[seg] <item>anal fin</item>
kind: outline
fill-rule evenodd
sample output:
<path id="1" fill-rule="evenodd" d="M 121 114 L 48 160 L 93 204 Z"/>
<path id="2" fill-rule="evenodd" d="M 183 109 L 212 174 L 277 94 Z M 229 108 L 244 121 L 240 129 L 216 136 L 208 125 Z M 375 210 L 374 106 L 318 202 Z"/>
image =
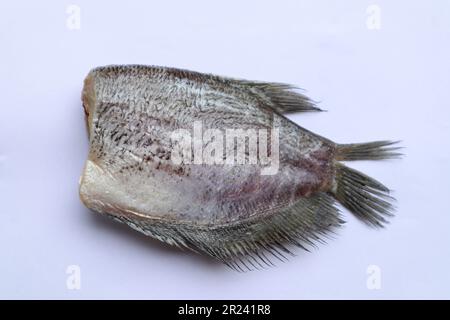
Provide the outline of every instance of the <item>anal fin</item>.
<path id="1" fill-rule="evenodd" d="M 257 269 L 273 266 L 273 259 L 282 261 L 287 260 L 288 256 L 293 255 L 290 247 L 297 246 L 306 250 L 310 247 L 320 242 L 343 222 L 340 218 L 339 212 L 335 205 L 335 199 L 326 193 L 319 193 L 307 198 L 302 198 L 289 206 L 276 210 L 265 215 L 256 215 L 252 218 L 234 223 L 212 227 L 183 224 L 176 226 L 171 226 L 170 230 L 154 230 L 153 233 L 166 235 L 173 234 L 171 242 L 180 244 L 194 251 L 203 253 L 217 259 L 238 271 Z M 168 226 L 160 226 L 164 229 Z"/>

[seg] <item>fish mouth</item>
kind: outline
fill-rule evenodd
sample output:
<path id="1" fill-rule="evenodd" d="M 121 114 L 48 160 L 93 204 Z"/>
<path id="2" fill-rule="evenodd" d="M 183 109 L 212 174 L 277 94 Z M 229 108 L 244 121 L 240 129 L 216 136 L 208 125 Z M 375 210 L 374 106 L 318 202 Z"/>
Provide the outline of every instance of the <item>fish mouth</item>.
<path id="1" fill-rule="evenodd" d="M 82 103 L 85 115 L 86 126 L 88 131 L 88 135 L 90 136 L 93 109 L 95 106 L 95 99 L 96 101 L 95 92 L 94 78 L 91 71 L 87 76 L 84 81 L 84 85 L 82 91 Z"/>

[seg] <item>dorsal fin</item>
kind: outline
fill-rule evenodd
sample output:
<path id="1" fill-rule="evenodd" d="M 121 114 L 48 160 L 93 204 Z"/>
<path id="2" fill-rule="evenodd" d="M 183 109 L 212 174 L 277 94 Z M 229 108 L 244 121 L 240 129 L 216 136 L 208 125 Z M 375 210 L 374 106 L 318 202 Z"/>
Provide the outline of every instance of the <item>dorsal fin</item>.
<path id="1" fill-rule="evenodd" d="M 282 83 L 268 82 L 260 82 L 239 80 L 239 83 L 249 88 L 249 90 L 262 99 L 277 113 L 290 113 L 299 112 L 324 111 L 317 107 L 315 102 L 305 95 L 294 90 L 300 89 L 292 85 Z"/>

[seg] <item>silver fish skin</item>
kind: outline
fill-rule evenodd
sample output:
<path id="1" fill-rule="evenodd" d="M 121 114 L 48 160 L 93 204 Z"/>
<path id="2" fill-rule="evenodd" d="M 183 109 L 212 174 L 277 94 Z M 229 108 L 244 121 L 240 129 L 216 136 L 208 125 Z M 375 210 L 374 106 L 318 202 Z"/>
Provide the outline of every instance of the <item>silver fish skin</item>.
<path id="1" fill-rule="evenodd" d="M 172 68 L 136 65 L 98 67 L 90 71 L 84 82 L 82 97 L 87 123 L 90 145 L 89 154 L 80 181 L 80 198 L 87 207 L 110 216 L 149 236 L 164 242 L 211 256 L 238 270 L 260 268 L 272 264 L 270 256 L 283 260 L 288 255 L 292 244 L 306 248 L 331 232 L 343 222 L 335 203 L 339 202 L 363 221 L 372 226 L 381 227 L 392 214 L 391 198 L 387 187 L 362 173 L 345 166 L 340 161 L 385 159 L 399 157 L 397 149 L 390 140 L 353 144 L 339 144 L 304 129 L 282 115 L 289 112 L 319 111 L 312 101 L 287 84 L 241 80 Z M 276 170 L 270 174 L 262 174 L 268 167 L 267 163 L 248 163 L 250 155 L 249 139 L 244 150 L 238 148 L 238 143 L 231 146 L 231 152 L 244 151 L 244 164 L 226 164 L 227 152 L 217 157 L 224 160 L 219 164 L 195 163 L 195 156 L 189 161 L 176 162 L 173 135 L 178 130 L 195 133 L 195 124 L 201 126 L 201 152 L 207 149 L 212 140 L 205 141 L 203 134 L 208 130 L 225 133 L 235 130 L 263 132 L 268 140 L 267 155 L 276 155 Z M 268 141 L 278 132 L 278 141 Z M 262 143 L 259 139 L 256 147 L 261 148 Z"/>

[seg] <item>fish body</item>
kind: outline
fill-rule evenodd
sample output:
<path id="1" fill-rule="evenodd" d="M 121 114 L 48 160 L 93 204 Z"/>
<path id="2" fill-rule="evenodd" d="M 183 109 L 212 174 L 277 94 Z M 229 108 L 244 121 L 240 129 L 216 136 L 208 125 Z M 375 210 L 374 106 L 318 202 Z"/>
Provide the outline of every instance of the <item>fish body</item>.
<path id="1" fill-rule="evenodd" d="M 132 65 L 100 67 L 92 70 L 85 79 L 82 98 L 87 121 L 90 145 L 89 154 L 80 181 L 80 198 L 87 207 L 110 216 L 147 235 L 176 246 L 187 248 L 216 258 L 237 269 L 258 267 L 271 264 L 268 254 L 283 259 L 290 244 L 306 247 L 343 223 L 334 204 L 337 200 L 365 222 L 374 226 L 381 226 L 392 213 L 387 188 L 375 180 L 340 163 L 341 160 L 376 159 L 398 157 L 392 142 L 386 141 L 358 144 L 338 144 L 298 126 L 282 115 L 287 112 L 320 111 L 306 96 L 294 91 L 294 87 L 284 84 L 241 80 L 171 68 Z"/>

